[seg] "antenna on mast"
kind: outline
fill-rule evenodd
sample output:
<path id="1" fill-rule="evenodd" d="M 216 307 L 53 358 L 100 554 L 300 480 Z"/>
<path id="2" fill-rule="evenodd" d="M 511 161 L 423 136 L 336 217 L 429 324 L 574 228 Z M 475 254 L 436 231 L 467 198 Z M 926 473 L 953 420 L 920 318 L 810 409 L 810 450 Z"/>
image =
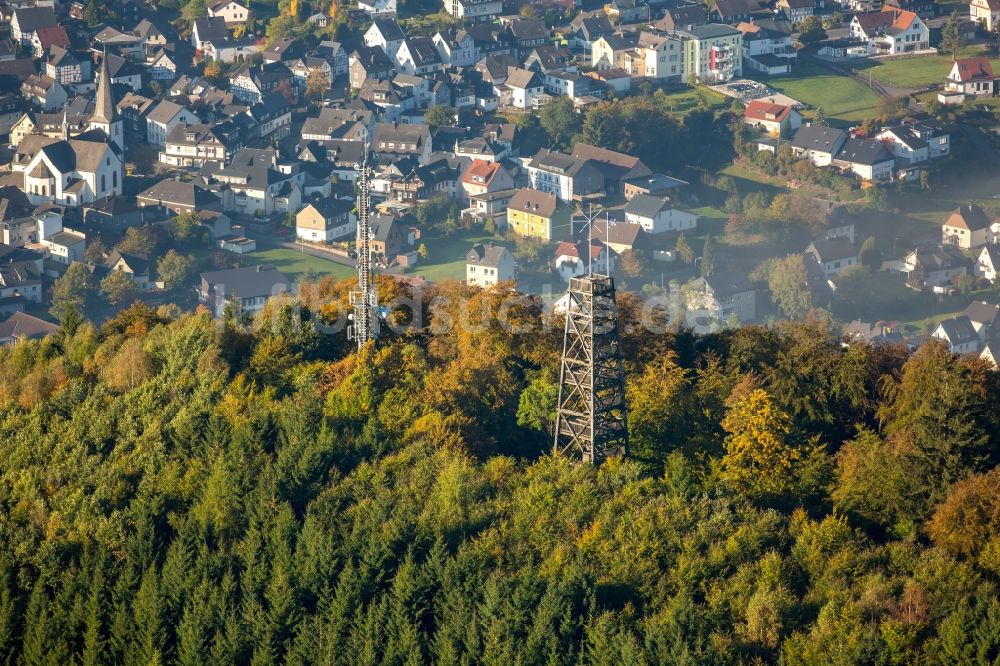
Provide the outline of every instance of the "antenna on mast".
<path id="1" fill-rule="evenodd" d="M 354 309 L 351 319 L 352 323 L 348 328 L 348 339 L 356 339 L 359 350 L 368 342 L 377 339 L 379 332 L 379 307 L 371 260 L 370 191 L 370 183 L 371 169 L 368 165 L 368 154 L 366 149 L 361 164 L 355 166 L 358 176 L 358 185 L 359 193 L 357 203 L 358 217 L 357 242 L 357 251 L 358 288 L 350 292 L 350 302 Z"/>

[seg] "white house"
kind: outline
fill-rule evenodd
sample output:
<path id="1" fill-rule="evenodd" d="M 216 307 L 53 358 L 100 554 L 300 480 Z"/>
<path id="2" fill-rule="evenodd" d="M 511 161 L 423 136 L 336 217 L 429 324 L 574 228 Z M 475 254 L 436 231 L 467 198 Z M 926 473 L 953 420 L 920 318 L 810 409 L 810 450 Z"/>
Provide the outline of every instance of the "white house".
<path id="1" fill-rule="evenodd" d="M 353 202 L 349 200 L 327 198 L 307 204 L 296 216 L 296 238 L 307 241 L 328 243 L 338 239 L 351 238 L 357 234 L 357 220 L 353 212 Z"/>
<path id="2" fill-rule="evenodd" d="M 444 8 L 447 13 L 455 18 L 470 22 L 477 22 L 488 21 L 502 14 L 503 10 L 502 0 L 444 0 Z"/>
<path id="3" fill-rule="evenodd" d="M 995 224 L 978 205 L 973 205 L 960 206 L 952 213 L 942 226 L 942 243 L 956 246 L 966 250 L 980 247 L 995 242 L 997 229 Z"/>
<path id="4" fill-rule="evenodd" d="M 986 30 L 991 31 L 995 30 L 1000 24 L 1000 0 L 971 0 L 969 3 L 970 16 L 971 20 L 982 25 Z"/>
<path id="5" fill-rule="evenodd" d="M 536 98 L 544 94 L 544 84 L 540 75 L 534 71 L 511 67 L 504 85 L 510 92 L 510 104 L 516 108 L 525 109 L 531 109 Z"/>
<path id="6" fill-rule="evenodd" d="M 673 206 L 669 198 L 657 197 L 644 194 L 636 194 L 629 201 L 625 209 L 626 220 L 637 223 L 648 233 L 659 233 L 669 231 L 682 231 L 697 228 L 698 215 L 678 209 Z"/>
<path id="7" fill-rule="evenodd" d="M 993 283 L 997 283 L 997 278 L 1000 273 L 1000 245 L 994 244 L 988 244 L 981 249 L 975 268 L 975 274 Z"/>
<path id="8" fill-rule="evenodd" d="M 963 314 L 956 317 L 943 320 L 933 332 L 932 337 L 942 340 L 947 344 L 951 352 L 957 354 L 970 354 L 979 352 L 980 338 L 969 318 Z"/>
<path id="9" fill-rule="evenodd" d="M 855 15 L 849 26 L 849 36 L 853 39 L 866 43 L 870 54 L 875 55 L 893 55 L 928 50 L 930 36 L 928 27 L 918 15 L 913 12 L 885 6 L 881 12 L 864 13 Z"/>
<path id="10" fill-rule="evenodd" d="M 358 8 L 371 16 L 388 15 L 393 16 L 397 13 L 397 0 L 359 0 Z"/>
<path id="11" fill-rule="evenodd" d="M 699 325 L 699 320 L 704 319 L 724 322 L 734 318 L 743 324 L 756 318 L 756 290 L 746 275 L 736 271 L 724 271 L 694 280 L 685 287 L 686 301 L 686 319 L 692 327 Z"/>
<path id="12" fill-rule="evenodd" d="M 187 109 L 169 100 L 162 100 L 146 115 L 147 138 L 148 142 L 156 146 L 164 146 L 167 137 L 174 128 L 180 124 L 192 124 L 199 123 L 200 119 Z"/>
<path id="13" fill-rule="evenodd" d="M 841 237 L 814 240 L 805 250 L 806 255 L 813 258 L 819 266 L 826 278 L 833 278 L 849 268 L 857 264 L 857 252 L 853 245 L 847 238 Z"/>
<path id="14" fill-rule="evenodd" d="M 796 133 L 791 144 L 793 153 L 797 156 L 808 158 L 817 166 L 829 166 L 849 138 L 844 131 L 820 125 L 808 125 L 801 127 Z"/>
<path id="15" fill-rule="evenodd" d="M 504 247 L 500 245 L 477 243 L 466 254 L 466 283 L 471 286 L 490 287 L 502 282 L 515 280 L 516 265 L 513 255 Z"/>
<path id="16" fill-rule="evenodd" d="M 531 159 L 527 166 L 529 184 L 531 188 L 555 195 L 560 201 L 569 202 L 576 197 L 592 194 L 603 193 L 605 186 L 603 174 L 588 160 L 579 159 L 563 153 L 543 148 Z"/>
<path id="17" fill-rule="evenodd" d="M 208 9 L 208 16 L 215 18 L 222 18 L 228 26 L 232 26 L 244 24 L 249 18 L 249 7 L 235 0 L 217 0 L 209 4 Z"/>
<path id="18" fill-rule="evenodd" d="M 395 58 L 396 53 L 406 39 L 405 33 L 394 19 L 384 18 L 386 19 L 376 19 L 371 26 L 365 33 L 363 37 L 365 45 L 369 47 L 379 47 L 391 59 Z"/>
<path id="19" fill-rule="evenodd" d="M 554 267 L 559 274 L 562 280 L 568 283 L 571 278 L 586 274 L 590 270 L 602 273 L 613 271 L 615 263 L 604 243 L 596 239 L 592 239 L 589 243 L 585 241 L 575 243 L 564 241 L 559 243 L 555 251 Z"/>

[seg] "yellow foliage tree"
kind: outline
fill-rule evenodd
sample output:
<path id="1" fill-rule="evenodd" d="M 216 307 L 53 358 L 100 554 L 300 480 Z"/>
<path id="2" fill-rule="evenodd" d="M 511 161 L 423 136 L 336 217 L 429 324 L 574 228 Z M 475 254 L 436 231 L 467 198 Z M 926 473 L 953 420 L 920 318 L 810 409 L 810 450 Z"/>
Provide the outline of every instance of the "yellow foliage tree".
<path id="1" fill-rule="evenodd" d="M 763 389 L 754 388 L 746 392 L 737 391 L 730 399 L 727 412 L 721 425 L 728 434 L 725 441 L 726 453 L 723 459 L 723 477 L 738 490 L 751 495 L 778 495 L 789 489 L 793 470 L 800 457 L 798 451 L 790 444 L 791 418 L 777 406 Z"/>
<path id="2" fill-rule="evenodd" d="M 337 19 L 337 15 L 339 8 L 338 2 L 332 2 L 328 11 L 328 16 L 333 20 Z"/>

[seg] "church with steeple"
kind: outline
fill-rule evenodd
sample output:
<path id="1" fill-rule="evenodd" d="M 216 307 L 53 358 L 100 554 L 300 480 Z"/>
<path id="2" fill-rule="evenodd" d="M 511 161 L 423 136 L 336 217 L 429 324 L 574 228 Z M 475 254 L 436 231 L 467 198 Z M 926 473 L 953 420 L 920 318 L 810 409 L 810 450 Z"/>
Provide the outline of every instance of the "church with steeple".
<path id="1" fill-rule="evenodd" d="M 107 54 L 106 53 L 101 62 L 94 113 L 87 124 L 90 130 L 102 130 L 114 145 L 124 153 L 123 121 L 118 113 L 116 105 L 113 99 L 111 77 L 109 71 Z"/>
<path id="2" fill-rule="evenodd" d="M 124 144 L 123 123 L 113 99 L 107 57 L 102 61 L 94 111 L 84 132 L 71 138 L 68 121 L 64 115 L 62 139 L 33 134 L 25 136 L 16 150 L 11 166 L 13 171 L 23 173 L 23 191 L 34 205 L 49 202 L 70 206 L 80 206 L 112 194 L 122 195 L 124 176 Z"/>

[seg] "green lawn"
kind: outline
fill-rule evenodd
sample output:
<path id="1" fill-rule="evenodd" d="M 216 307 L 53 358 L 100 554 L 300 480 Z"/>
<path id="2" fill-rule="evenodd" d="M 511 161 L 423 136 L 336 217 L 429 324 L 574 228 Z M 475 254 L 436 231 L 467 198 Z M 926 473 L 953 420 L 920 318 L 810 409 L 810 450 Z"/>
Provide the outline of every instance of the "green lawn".
<path id="1" fill-rule="evenodd" d="M 249 265 L 272 264 L 289 278 L 295 281 L 299 280 L 308 272 L 314 272 L 321 277 L 330 276 L 341 279 L 356 275 L 355 269 L 335 262 L 303 253 L 287 248 L 272 248 L 272 249 L 256 251 L 243 257 L 243 262 Z"/>
<path id="2" fill-rule="evenodd" d="M 687 87 L 664 93 L 662 97 L 658 96 L 659 99 L 665 99 L 667 111 L 672 115 L 683 116 L 704 101 L 710 106 L 715 106 L 725 103 L 727 99 L 722 95 L 704 87 Z"/>
<path id="3" fill-rule="evenodd" d="M 953 61 L 950 55 L 925 55 L 908 58 L 896 58 L 858 63 L 857 69 L 865 73 L 870 72 L 876 78 L 890 85 L 903 88 L 915 88 L 933 84 L 941 83 L 950 70 Z M 960 55 L 965 56 L 979 55 L 983 53 L 981 46 L 966 48 Z M 994 68 L 1000 68 L 1000 59 L 990 59 Z"/>
<path id="4" fill-rule="evenodd" d="M 796 67 L 792 76 L 771 78 L 767 80 L 768 85 L 800 102 L 816 107 L 822 107 L 825 117 L 847 121 L 860 121 L 871 116 L 878 102 L 878 97 L 867 87 L 845 76 L 836 74 L 815 64 L 803 62 Z"/>
<path id="5" fill-rule="evenodd" d="M 465 261 L 465 254 L 473 244 L 491 240 L 493 237 L 479 229 L 472 230 L 460 232 L 448 237 L 428 237 L 420 241 L 428 247 L 429 256 L 426 262 L 419 263 L 410 274 L 421 276 L 429 281 L 437 281 L 449 279 L 464 280 L 466 276 Z M 513 249 L 508 242 L 508 249 Z"/>

